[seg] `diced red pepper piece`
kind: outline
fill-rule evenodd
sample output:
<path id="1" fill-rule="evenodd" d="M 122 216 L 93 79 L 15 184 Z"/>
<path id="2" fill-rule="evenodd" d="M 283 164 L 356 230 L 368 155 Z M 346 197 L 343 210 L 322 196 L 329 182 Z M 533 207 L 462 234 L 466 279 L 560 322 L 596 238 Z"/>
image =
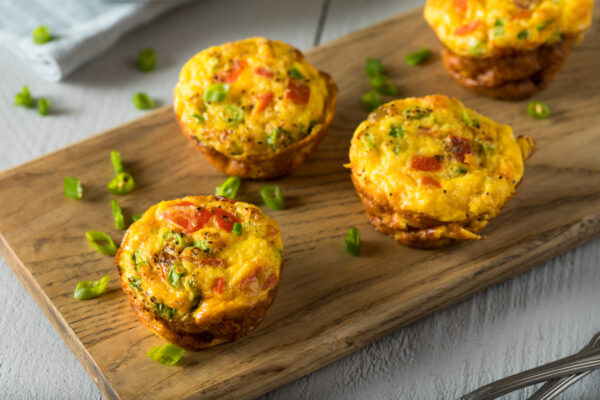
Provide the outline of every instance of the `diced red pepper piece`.
<path id="1" fill-rule="evenodd" d="M 436 179 L 430 176 L 426 175 L 424 176 L 422 176 L 419 181 L 421 186 L 428 185 L 434 186 L 438 188 L 441 188 L 442 186 L 440 182 Z"/>
<path id="2" fill-rule="evenodd" d="M 454 0 L 453 3 L 454 7 L 457 12 L 465 12 L 467 9 L 467 0 Z"/>
<path id="3" fill-rule="evenodd" d="M 236 59 L 232 68 L 219 74 L 219 81 L 226 83 L 233 83 L 238 80 L 239 76 L 247 65 L 247 62 L 243 60 L 238 60 Z"/>
<path id="4" fill-rule="evenodd" d="M 460 26 L 455 30 L 454 34 L 458 36 L 464 35 L 471 32 L 475 30 L 481 25 L 481 21 L 477 20 L 476 20 L 464 25 Z"/>
<path id="5" fill-rule="evenodd" d="M 212 213 L 208 210 L 203 208 L 199 211 L 193 203 L 187 202 L 183 202 L 171 207 L 163 213 L 163 217 L 189 234 L 193 233 L 204 227 L 206 223 L 210 220 Z"/>
<path id="6" fill-rule="evenodd" d="M 305 83 L 298 82 L 294 79 L 290 79 L 285 94 L 285 98 L 290 100 L 296 104 L 305 105 L 308 103 L 310 96 L 310 89 Z"/>
<path id="7" fill-rule="evenodd" d="M 267 92 L 269 93 L 264 93 L 259 95 L 258 98 L 258 104 L 256 108 L 256 112 L 260 112 L 264 110 L 270 103 L 275 95 L 271 92 Z"/>
<path id="8" fill-rule="evenodd" d="M 433 157 L 421 155 L 416 155 L 411 158 L 411 168 L 415 170 L 422 171 L 438 171 L 442 169 L 442 157 Z"/>
<path id="9" fill-rule="evenodd" d="M 234 215 L 224 210 L 216 207 L 213 211 L 215 218 L 216 224 L 219 229 L 222 229 L 228 232 L 232 232 L 233 227 L 235 223 L 239 221 Z"/>
<path id="10" fill-rule="evenodd" d="M 219 294 L 223 291 L 222 290 L 224 283 L 224 279 L 221 277 L 219 277 L 217 281 L 216 288 L 215 286 L 215 291 L 218 295 Z"/>
<path id="11" fill-rule="evenodd" d="M 262 67 L 257 67 L 254 71 L 255 74 L 268 78 L 272 78 L 274 75 L 274 74 L 271 70 L 266 67 L 260 66 Z"/>

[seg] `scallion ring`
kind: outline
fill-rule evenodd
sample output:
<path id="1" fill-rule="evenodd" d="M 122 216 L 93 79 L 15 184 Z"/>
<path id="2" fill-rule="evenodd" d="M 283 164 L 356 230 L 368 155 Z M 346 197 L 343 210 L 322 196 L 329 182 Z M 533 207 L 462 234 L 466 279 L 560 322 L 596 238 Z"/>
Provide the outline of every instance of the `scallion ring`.
<path id="1" fill-rule="evenodd" d="M 21 106 L 29 108 L 33 107 L 34 103 L 34 100 L 27 86 L 23 86 L 22 91 L 16 94 L 15 97 L 14 104 L 17 106 Z"/>
<path id="2" fill-rule="evenodd" d="M 386 72 L 380 60 L 370 58 L 366 58 L 366 63 L 365 72 L 368 77 L 372 78 L 376 76 L 382 75 Z"/>
<path id="3" fill-rule="evenodd" d="M 236 222 L 235 222 L 231 232 L 238 236 L 241 236 L 242 232 L 242 226 L 240 223 Z"/>
<path id="4" fill-rule="evenodd" d="M 133 178 L 129 173 L 125 172 L 121 172 L 112 179 L 107 186 L 107 189 L 113 194 L 122 195 L 131 192 L 135 187 L 135 182 Z"/>
<path id="5" fill-rule="evenodd" d="M 203 96 L 204 102 L 209 103 L 218 102 L 222 102 L 226 99 L 229 88 L 229 84 L 225 83 L 216 83 L 210 85 L 206 90 Z"/>
<path id="6" fill-rule="evenodd" d="M 105 255 L 114 256 L 117 251 L 115 244 L 109 235 L 103 232 L 99 231 L 88 231 L 84 233 L 87 240 L 91 247 L 100 253 Z"/>
<path id="7" fill-rule="evenodd" d="M 215 194 L 217 196 L 225 197 L 230 199 L 234 199 L 237 194 L 237 192 L 241 185 L 241 178 L 234 176 L 230 176 L 224 181 L 216 187 Z"/>
<path id="8" fill-rule="evenodd" d="M 368 111 L 372 111 L 383 104 L 383 101 L 381 96 L 377 91 L 373 90 L 361 96 L 361 100 L 363 105 Z"/>
<path id="9" fill-rule="evenodd" d="M 48 26 L 43 25 L 38 27 L 33 31 L 33 39 L 34 43 L 39 44 L 44 44 L 52 40 Z"/>
<path id="10" fill-rule="evenodd" d="M 143 215 L 143 213 L 137 213 L 139 214 L 135 214 L 131 216 L 131 219 L 132 223 L 135 222 L 140 219 Z"/>
<path id="11" fill-rule="evenodd" d="M 124 216 L 120 207 L 117 201 L 117 200 L 112 199 L 114 200 L 111 200 L 111 208 L 112 210 L 115 227 L 115 228 L 120 230 L 125 228 Z"/>
<path id="12" fill-rule="evenodd" d="M 79 179 L 71 177 L 65 177 L 63 186 L 64 196 L 68 198 L 77 199 L 81 199 L 83 195 L 83 188 L 81 183 Z"/>
<path id="13" fill-rule="evenodd" d="M 107 275 L 96 281 L 82 281 L 78 282 L 76 288 L 74 292 L 74 298 L 80 300 L 85 300 L 97 297 L 101 295 L 105 290 L 110 280 L 110 276 Z"/>
<path id="14" fill-rule="evenodd" d="M 528 104 L 527 110 L 527 114 L 535 118 L 542 119 L 547 119 L 550 115 L 550 108 L 546 103 L 537 101 L 533 101 Z"/>
<path id="15" fill-rule="evenodd" d="M 37 108 L 38 114 L 42 116 L 46 116 L 48 114 L 50 105 L 50 101 L 46 98 L 39 98 L 37 104 Z"/>
<path id="16" fill-rule="evenodd" d="M 155 101 L 149 96 L 145 93 L 141 92 L 139 92 L 133 95 L 132 101 L 135 107 L 141 110 L 148 110 L 154 108 L 155 104 Z"/>
<path id="17" fill-rule="evenodd" d="M 274 210 L 283 210 L 285 207 L 285 201 L 280 188 L 274 185 L 268 185 L 270 186 L 265 186 L 260 189 L 260 193 L 264 203 L 270 208 Z"/>
<path id="18" fill-rule="evenodd" d="M 415 66 L 421 64 L 432 56 L 432 51 L 422 46 L 420 49 L 414 52 L 410 53 L 405 56 L 405 61 L 408 65 Z"/>
<path id="19" fill-rule="evenodd" d="M 360 232 L 357 228 L 351 227 L 345 237 L 345 241 L 346 251 L 350 254 L 354 256 L 360 256 L 361 241 L 361 237 Z"/>
<path id="20" fill-rule="evenodd" d="M 120 153 L 118 151 L 114 150 L 110 152 L 111 161 L 115 175 L 117 175 L 122 172 L 123 172 L 123 167 Z"/>
<path id="21" fill-rule="evenodd" d="M 181 358 L 184 354 L 185 350 L 173 344 L 168 343 L 161 346 L 158 345 L 151 348 L 146 354 L 150 358 L 162 364 L 167 365 L 175 365 Z"/>
<path id="22" fill-rule="evenodd" d="M 155 50 L 150 48 L 141 50 L 138 54 L 138 66 L 141 71 L 146 72 L 150 72 L 154 70 L 156 65 L 157 56 Z"/>

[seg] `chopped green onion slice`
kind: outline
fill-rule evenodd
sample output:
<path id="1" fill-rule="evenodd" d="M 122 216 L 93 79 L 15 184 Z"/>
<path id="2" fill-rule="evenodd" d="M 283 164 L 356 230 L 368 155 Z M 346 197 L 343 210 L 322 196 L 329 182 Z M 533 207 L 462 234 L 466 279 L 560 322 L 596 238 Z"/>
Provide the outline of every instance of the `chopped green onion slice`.
<path id="1" fill-rule="evenodd" d="M 230 104 L 225 107 L 224 114 L 227 125 L 232 126 L 238 125 L 240 123 L 244 120 L 244 112 L 243 108 L 239 106 L 234 104 Z"/>
<path id="2" fill-rule="evenodd" d="M 496 19 L 493 29 L 493 36 L 498 37 L 500 37 L 504 35 L 504 27 L 505 23 L 504 19 Z"/>
<path id="3" fill-rule="evenodd" d="M 71 177 L 64 177 L 64 186 L 63 188 L 65 197 L 70 198 L 77 199 L 81 199 L 83 195 L 83 190 L 82 185 L 79 179 Z"/>
<path id="4" fill-rule="evenodd" d="M 111 200 L 111 206 L 115 225 L 116 230 L 117 229 L 125 229 L 124 216 L 120 207 L 117 201 L 117 200 L 112 199 L 114 200 Z"/>
<path id="5" fill-rule="evenodd" d="M 184 354 L 185 350 L 175 345 L 169 343 L 161 346 L 158 345 L 151 348 L 146 354 L 150 358 L 162 364 L 167 365 L 175 365 L 181 358 Z"/>
<path id="6" fill-rule="evenodd" d="M 280 188 L 274 185 L 268 185 L 270 186 L 265 186 L 260 189 L 260 193 L 263 200 L 266 205 L 270 208 L 274 210 L 281 210 L 285 208 L 285 201 Z"/>
<path id="7" fill-rule="evenodd" d="M 525 40 L 525 39 L 529 38 L 529 31 L 527 30 L 522 30 L 524 31 L 520 31 L 517 35 L 517 38 L 521 40 Z"/>
<path id="8" fill-rule="evenodd" d="M 37 106 L 37 110 L 39 115 L 46 116 L 48 113 L 50 105 L 50 101 L 46 98 L 39 98 Z"/>
<path id="9" fill-rule="evenodd" d="M 365 72 L 368 77 L 372 78 L 376 76 L 382 75 L 386 72 L 380 60 L 370 58 L 366 58 L 366 63 Z"/>
<path id="10" fill-rule="evenodd" d="M 139 214 L 135 214 L 131 216 L 131 219 L 132 223 L 135 222 L 140 219 L 143 215 L 143 213 L 137 213 Z"/>
<path id="11" fill-rule="evenodd" d="M 111 193 L 120 195 L 128 193 L 132 191 L 135 187 L 135 182 L 133 178 L 129 173 L 125 172 L 120 172 L 108 183 L 107 188 Z"/>
<path id="12" fill-rule="evenodd" d="M 131 277 L 129 278 L 128 279 L 129 283 L 129 287 L 137 291 L 140 291 L 141 287 L 141 278 L 139 277 Z"/>
<path id="13" fill-rule="evenodd" d="M 82 281 L 78 282 L 76 288 L 74 292 L 74 298 L 80 300 L 84 300 L 94 298 L 100 296 L 105 290 L 110 280 L 110 276 L 107 275 L 96 281 Z"/>
<path id="14" fill-rule="evenodd" d="M 181 279 L 185 274 L 184 272 L 182 273 L 178 273 L 175 267 L 175 265 L 173 265 L 169 271 L 167 275 L 168 282 L 169 282 L 171 286 L 176 288 L 179 287 L 179 286 Z"/>
<path id="15" fill-rule="evenodd" d="M 115 173 L 115 175 L 117 175 L 122 172 L 123 172 L 123 167 L 120 153 L 118 151 L 114 150 L 110 152 L 111 162 Z"/>
<path id="16" fill-rule="evenodd" d="M 528 104 L 527 113 L 531 116 L 535 118 L 541 119 L 545 119 L 549 117 L 550 113 L 550 109 L 548 105 L 543 102 L 533 101 Z"/>
<path id="17" fill-rule="evenodd" d="M 155 104 L 155 101 L 149 96 L 145 93 L 141 92 L 139 92 L 133 95 L 132 101 L 135 107 L 141 110 L 148 110 L 154 108 Z"/>
<path id="18" fill-rule="evenodd" d="M 414 52 L 410 53 L 405 56 L 405 61 L 408 65 L 415 66 L 421 64 L 432 56 L 432 51 L 422 46 L 420 49 Z"/>
<path id="19" fill-rule="evenodd" d="M 544 29 L 551 23 L 554 21 L 553 19 L 549 19 L 542 22 L 537 25 L 536 24 L 536 28 L 539 32 L 540 31 Z"/>
<path id="20" fill-rule="evenodd" d="M 201 123 L 205 122 L 205 117 L 197 113 L 195 113 L 191 116 L 198 122 L 196 123 Z"/>
<path id="21" fill-rule="evenodd" d="M 346 251 L 350 254 L 354 256 L 360 256 L 361 238 L 360 232 L 356 227 L 351 227 L 348 232 L 345 238 Z"/>
<path id="22" fill-rule="evenodd" d="M 150 72 L 154 70 L 156 65 L 157 56 L 155 50 L 150 48 L 141 50 L 138 54 L 138 65 L 141 71 L 146 72 Z"/>
<path id="23" fill-rule="evenodd" d="M 117 249 L 112 239 L 106 233 L 99 231 L 86 231 L 85 235 L 91 247 L 100 253 L 106 255 L 115 256 Z"/>
<path id="24" fill-rule="evenodd" d="M 432 113 L 432 109 L 426 109 L 420 106 L 412 106 L 407 108 L 402 111 L 402 114 L 405 118 L 413 120 L 420 119 L 424 118 L 428 116 Z"/>
<path id="25" fill-rule="evenodd" d="M 375 144 L 374 137 L 368 132 L 361 136 L 361 141 L 364 147 L 368 149 L 369 150 L 371 150 L 375 148 Z"/>
<path id="26" fill-rule="evenodd" d="M 210 250 L 211 249 L 209 244 L 205 241 L 199 240 L 201 241 L 196 241 L 193 243 L 193 247 L 195 247 L 199 248 L 203 251 L 205 252 L 209 252 Z"/>
<path id="27" fill-rule="evenodd" d="M 378 92 L 382 94 L 389 95 L 397 95 L 398 91 L 395 85 L 386 77 L 382 75 L 380 75 L 370 78 L 370 83 L 373 88 Z"/>
<path id="28" fill-rule="evenodd" d="M 216 196 L 220 196 L 225 197 L 230 199 L 234 199 L 237 193 L 237 192 L 241 185 L 241 178 L 234 176 L 229 176 L 226 180 L 216 187 L 215 194 Z"/>
<path id="29" fill-rule="evenodd" d="M 240 223 L 236 222 L 233 227 L 232 230 L 233 233 L 238 236 L 241 236 L 242 232 L 242 226 Z"/>
<path id="30" fill-rule="evenodd" d="M 27 86 L 23 86 L 22 91 L 16 94 L 14 104 L 17 106 L 22 106 L 30 108 L 34 106 L 34 101 Z"/>
<path id="31" fill-rule="evenodd" d="M 221 102 L 225 100 L 229 89 L 229 84 L 225 83 L 216 83 L 210 85 L 206 90 L 204 94 L 203 99 L 206 103 Z"/>
<path id="32" fill-rule="evenodd" d="M 393 123 L 390 127 L 389 134 L 389 136 L 396 138 L 404 138 L 405 134 L 403 127 L 404 126 L 399 125 L 395 125 Z"/>
<path id="33" fill-rule="evenodd" d="M 291 76 L 297 80 L 301 80 L 303 79 L 303 75 L 300 72 L 296 67 L 292 67 L 289 72 L 290 76 Z"/>
<path id="34" fill-rule="evenodd" d="M 37 27 L 33 32 L 33 39 L 34 43 L 39 44 L 43 44 L 49 42 L 52 38 L 48 27 L 44 25 Z"/>
<path id="35" fill-rule="evenodd" d="M 361 96 L 361 100 L 363 105 L 368 111 L 372 111 L 384 103 L 381 96 L 377 91 L 373 90 Z"/>
<path id="36" fill-rule="evenodd" d="M 463 120 L 469 127 L 480 128 L 479 120 L 476 118 L 471 118 L 466 110 L 463 110 L 462 113 L 462 118 Z"/>

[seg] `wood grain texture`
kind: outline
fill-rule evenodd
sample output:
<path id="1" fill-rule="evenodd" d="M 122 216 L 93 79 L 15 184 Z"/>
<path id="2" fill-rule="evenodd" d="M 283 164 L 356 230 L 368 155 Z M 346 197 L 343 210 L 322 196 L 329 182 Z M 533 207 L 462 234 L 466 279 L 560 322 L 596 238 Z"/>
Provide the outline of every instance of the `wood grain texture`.
<path id="1" fill-rule="evenodd" d="M 291 176 L 274 182 L 282 187 L 289 207 L 281 212 L 266 211 L 280 223 L 286 254 L 286 270 L 277 300 L 256 332 L 238 342 L 188 354 L 178 367 L 166 367 L 146 359 L 145 351 L 161 341 L 137 322 L 118 285 L 112 260 L 91 251 L 82 234 L 89 229 L 107 230 L 116 241 L 122 234 L 113 231 L 108 192 L 103 188 L 113 173 L 108 154 L 111 149 L 121 150 L 126 169 L 134 175 L 139 186 L 133 194 L 117 198 L 128 215 L 142 211 L 157 201 L 193 194 L 209 194 L 224 177 L 211 167 L 179 132 L 170 108 L 161 109 L 141 119 L 0 174 L 0 251 L 88 371 L 107 398 L 251 398 L 320 367 L 426 315 L 452 305 L 485 288 L 600 234 L 600 137 L 599 126 L 600 83 L 595 75 L 600 65 L 600 22 L 597 17 L 590 31 L 571 56 L 555 82 L 539 96 L 553 108 L 552 118 L 542 121 L 530 118 L 525 114 L 526 102 L 497 102 L 460 89 L 442 69 L 438 57 L 420 68 L 404 66 L 403 55 L 423 44 L 439 51 L 439 44 L 422 19 L 418 9 L 308 52 L 308 58 L 319 68 L 331 73 L 340 87 L 338 111 L 330 132 L 316 153 Z M 516 133 L 533 135 L 540 149 L 528 163 L 523 184 L 516 195 L 498 217 L 483 231 L 489 239 L 433 251 L 414 250 L 401 246 L 370 228 L 343 164 L 354 128 L 366 115 L 360 104 L 360 95 L 369 89 L 363 70 L 364 57 L 380 57 L 403 97 L 442 93 L 459 97 L 466 105 L 498 121 L 512 124 Z M 78 280 L 96 279 L 108 272 L 113 278 L 105 295 L 82 303 L 71 298 Z M 343 237 L 349 226 L 357 226 L 363 234 L 363 257 L 353 259 L 343 251 Z M 65 200 L 60 189 L 64 175 L 78 176 L 84 183 L 86 193 L 83 201 Z M 239 199 L 259 203 L 260 182 L 245 182 Z"/>

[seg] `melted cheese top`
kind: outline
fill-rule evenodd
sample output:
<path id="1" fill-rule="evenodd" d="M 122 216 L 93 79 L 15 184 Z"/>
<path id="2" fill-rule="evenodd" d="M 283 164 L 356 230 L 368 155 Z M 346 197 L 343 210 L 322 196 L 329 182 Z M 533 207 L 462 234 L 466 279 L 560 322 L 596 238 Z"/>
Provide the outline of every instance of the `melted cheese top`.
<path id="1" fill-rule="evenodd" d="M 353 176 L 361 187 L 375 198 L 386 199 L 395 211 L 409 211 L 423 214 L 444 222 L 467 220 L 484 214 L 493 217 L 512 195 L 524 172 L 524 154 L 529 152 L 529 146 L 523 143 L 523 152 L 509 125 L 501 125 L 467 108 L 457 99 L 439 95 L 434 95 L 421 98 L 409 98 L 390 102 L 377 109 L 357 127 L 351 142 L 350 161 Z"/>
<path id="2" fill-rule="evenodd" d="M 553 43 L 559 41 L 563 34 L 580 34 L 590 26 L 593 0 L 428 0 L 425 7 L 425 18 L 446 47 L 459 55 L 481 57 L 492 55 L 506 48 L 526 50 L 534 48 L 545 43 Z"/>
<path id="3" fill-rule="evenodd" d="M 192 130 L 195 139 L 230 157 L 239 158 L 272 154 L 299 141 L 320 129 L 324 116 L 328 89 L 326 81 L 314 67 L 306 61 L 300 51 L 280 41 L 274 41 L 258 37 L 211 47 L 197 54 L 184 65 L 174 92 L 174 105 L 176 113 L 182 123 Z M 204 96 L 208 88 L 214 83 L 222 83 L 229 86 L 225 100 L 211 102 L 205 101 Z"/>
<path id="4" fill-rule="evenodd" d="M 174 320 L 203 319 L 235 309 L 248 307 L 266 298 L 270 289 L 278 283 L 283 254 L 281 238 L 277 224 L 254 205 L 210 196 L 198 196 L 162 202 L 148 209 L 141 218 L 129 227 L 118 254 L 117 263 L 128 280 L 133 294 L 158 316 Z M 242 225 L 241 236 L 236 235 L 231 228 L 235 220 Z"/>

